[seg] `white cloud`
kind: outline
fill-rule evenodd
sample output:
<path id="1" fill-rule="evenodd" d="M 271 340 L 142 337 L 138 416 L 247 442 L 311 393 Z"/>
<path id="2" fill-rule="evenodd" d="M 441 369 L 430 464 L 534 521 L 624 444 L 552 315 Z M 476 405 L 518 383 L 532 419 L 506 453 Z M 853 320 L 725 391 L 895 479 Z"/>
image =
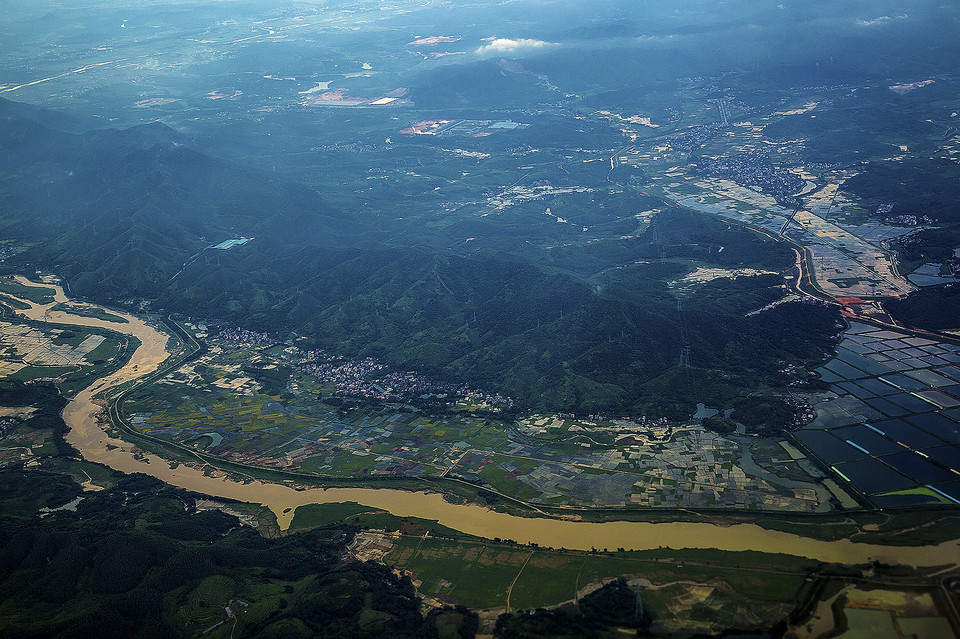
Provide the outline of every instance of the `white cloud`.
<path id="1" fill-rule="evenodd" d="M 678 34 L 668 34 L 666 35 L 657 35 L 653 36 L 647 35 L 639 36 L 632 38 L 632 42 L 639 45 L 654 44 L 660 44 L 680 38 L 685 37 Z"/>
<path id="2" fill-rule="evenodd" d="M 476 49 L 476 53 L 481 55 L 488 54 L 506 54 L 515 52 L 522 49 L 538 49 L 550 46 L 554 43 L 531 39 L 519 39 L 497 38 L 484 45 Z"/>
<path id="3" fill-rule="evenodd" d="M 877 26 L 887 24 L 896 20 L 902 20 L 907 18 L 907 16 L 903 14 L 892 17 L 885 15 L 869 20 L 858 19 L 855 23 L 859 26 Z"/>

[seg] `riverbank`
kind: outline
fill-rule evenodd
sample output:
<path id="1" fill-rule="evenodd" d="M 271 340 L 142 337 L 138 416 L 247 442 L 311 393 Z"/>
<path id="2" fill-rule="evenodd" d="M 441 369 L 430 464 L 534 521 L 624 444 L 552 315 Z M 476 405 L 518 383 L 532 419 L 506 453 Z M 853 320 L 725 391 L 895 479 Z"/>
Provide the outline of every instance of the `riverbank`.
<path id="1" fill-rule="evenodd" d="M 753 551 L 800 556 L 833 563 L 860 564 L 874 561 L 915 566 L 942 566 L 955 563 L 960 545 L 956 539 L 936 545 L 912 547 L 882 546 L 856 543 L 846 539 L 823 541 L 749 524 L 721 526 L 708 522 L 682 522 L 654 523 L 622 521 L 598 523 L 542 518 L 525 518 L 494 511 L 483 506 L 448 503 L 440 493 L 413 492 L 384 488 L 317 488 L 298 490 L 290 486 L 256 480 L 242 483 L 182 464 L 173 466 L 160 456 L 142 452 L 127 441 L 107 435 L 96 419 L 103 409 L 93 398 L 97 394 L 137 380 L 156 371 L 170 355 L 167 347 L 169 336 L 134 315 L 110 309 L 110 313 L 127 320 L 123 324 L 51 310 L 55 304 L 69 300 L 58 285 L 34 282 L 18 276 L 17 281 L 25 285 L 50 287 L 55 290 L 54 302 L 43 305 L 23 300 L 30 308 L 19 311 L 34 320 L 104 328 L 136 337 L 141 343 L 125 365 L 78 393 L 63 410 L 63 418 L 70 430 L 66 438 L 87 460 L 102 463 L 124 473 L 147 473 L 169 484 L 212 496 L 262 504 L 275 512 L 281 529 L 287 530 L 297 507 L 309 504 L 352 501 L 370 507 L 382 509 L 400 517 L 418 517 L 433 520 L 467 534 L 488 538 L 498 537 L 548 547 L 588 550 L 607 547 L 641 550 L 664 548 L 702 548 L 732 552 Z"/>

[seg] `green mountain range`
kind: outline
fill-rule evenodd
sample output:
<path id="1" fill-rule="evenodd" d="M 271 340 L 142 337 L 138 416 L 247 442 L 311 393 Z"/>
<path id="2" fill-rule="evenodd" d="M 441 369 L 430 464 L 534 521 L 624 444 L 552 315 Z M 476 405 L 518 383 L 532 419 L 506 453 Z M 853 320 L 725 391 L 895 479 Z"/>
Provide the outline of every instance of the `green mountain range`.
<path id="1" fill-rule="evenodd" d="M 750 266 L 781 272 L 792 266 L 792 252 L 749 231 L 725 224 L 709 216 L 676 207 L 663 210 L 644 234 L 602 244 L 564 244 L 545 262 L 539 255 L 508 250 L 517 228 L 499 231 L 503 247 L 464 253 L 434 248 L 441 243 L 433 231 L 405 228 L 404 247 L 388 242 L 396 229 L 329 205 L 317 192 L 203 154 L 193 142 L 162 124 L 81 133 L 39 125 L 27 107 L 0 101 L 4 171 L 0 191 L 6 211 L 0 232 L 26 249 L 9 261 L 8 268 L 40 267 L 64 277 L 73 295 L 116 304 L 132 300 L 149 300 L 153 307 L 281 335 L 293 332 L 337 353 L 380 357 L 392 364 L 506 393 L 525 407 L 558 410 L 684 416 L 698 400 L 722 403 L 737 393 L 736 386 L 777 385 L 776 361 L 818 358 L 832 343 L 836 317 L 825 308 L 792 302 L 758 315 L 747 315 L 784 295 L 780 275 L 715 280 L 686 289 L 676 282 L 698 265 Z M 227 238 L 254 238 L 229 250 L 211 248 Z"/>

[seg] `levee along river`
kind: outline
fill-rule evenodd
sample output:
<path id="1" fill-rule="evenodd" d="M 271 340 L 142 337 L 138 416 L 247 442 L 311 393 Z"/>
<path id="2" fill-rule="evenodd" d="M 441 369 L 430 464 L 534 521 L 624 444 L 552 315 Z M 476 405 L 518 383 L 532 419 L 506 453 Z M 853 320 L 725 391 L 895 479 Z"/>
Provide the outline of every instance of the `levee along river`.
<path id="1" fill-rule="evenodd" d="M 158 455 L 144 454 L 128 442 L 109 436 L 98 424 L 96 418 L 101 409 L 92 399 L 101 391 L 155 372 L 170 354 L 165 350 L 169 337 L 158 328 L 133 315 L 109 309 L 111 314 L 123 316 L 127 323 L 117 323 L 51 310 L 56 303 L 68 300 L 61 287 L 46 283 L 39 284 L 18 276 L 20 284 L 55 288 L 55 302 L 43 305 L 23 300 L 30 308 L 19 312 L 34 320 L 104 328 L 136 337 L 141 343 L 124 366 L 76 394 L 63 410 L 63 418 L 70 430 L 65 439 L 87 459 L 126 473 L 146 473 L 174 486 L 212 496 L 262 504 L 275 512 L 282 530 L 287 528 L 298 505 L 352 501 L 403 517 L 421 516 L 462 532 L 488 538 L 500 537 L 550 547 L 588 550 L 594 548 L 656 549 L 660 547 L 681 548 L 711 548 L 723 551 L 757 551 L 802 556 L 822 561 L 851 564 L 878 561 L 916 566 L 939 566 L 956 563 L 960 553 L 957 539 L 934 546 L 904 547 L 870 545 L 847 540 L 823 541 L 766 529 L 752 524 L 722 526 L 706 522 L 647 523 L 635 522 L 592 523 L 542 518 L 526 518 L 505 514 L 477 505 L 450 504 L 440 494 L 373 488 L 319 488 L 298 490 L 285 485 L 254 480 L 246 483 L 205 475 L 202 470 L 182 465 L 175 468 Z M 100 308 L 91 304 L 74 302 L 92 308 Z"/>

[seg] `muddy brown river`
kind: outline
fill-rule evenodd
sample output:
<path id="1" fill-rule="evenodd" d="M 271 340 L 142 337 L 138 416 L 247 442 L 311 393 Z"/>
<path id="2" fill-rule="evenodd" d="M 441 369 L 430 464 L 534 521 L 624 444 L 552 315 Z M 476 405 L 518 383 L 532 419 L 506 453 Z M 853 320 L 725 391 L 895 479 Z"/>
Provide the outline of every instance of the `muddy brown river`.
<path id="1" fill-rule="evenodd" d="M 18 276 L 19 283 L 56 289 L 56 302 L 46 305 L 33 304 L 21 314 L 36 320 L 103 328 L 135 336 L 142 343 L 121 369 L 102 378 L 70 400 L 62 413 L 69 430 L 66 440 L 88 459 L 121 471 L 146 473 L 175 486 L 212 496 L 262 504 L 274 512 L 282 529 L 287 528 L 298 505 L 352 501 L 403 517 L 422 517 L 463 532 L 488 538 L 509 538 L 521 543 L 534 542 L 542 546 L 581 549 L 600 548 L 655 549 L 659 547 L 682 548 L 711 548 L 727 551 L 757 551 L 795 555 L 828 562 L 861 563 L 875 560 L 917 566 L 956 564 L 960 555 L 960 542 L 954 540 L 935 546 L 893 547 L 856 543 L 847 540 L 823 541 L 765 529 L 752 524 L 721 526 L 710 523 L 581 522 L 540 518 L 526 518 L 500 513 L 478 505 L 455 505 L 444 500 L 441 494 L 370 488 L 319 488 L 298 491 L 286 485 L 256 481 L 245 483 L 205 475 L 201 470 L 181 465 L 175 468 L 159 456 L 147 454 L 139 459 L 134 456 L 135 446 L 123 440 L 110 437 L 97 423 L 96 416 L 101 409 L 91 400 L 96 393 L 155 371 L 169 355 L 166 349 L 168 335 L 138 317 L 110 309 L 102 309 L 126 319 L 127 323 L 117 323 L 50 310 L 55 303 L 69 301 L 58 285 L 33 282 Z M 101 308 L 88 303 L 72 302 L 90 308 Z"/>

